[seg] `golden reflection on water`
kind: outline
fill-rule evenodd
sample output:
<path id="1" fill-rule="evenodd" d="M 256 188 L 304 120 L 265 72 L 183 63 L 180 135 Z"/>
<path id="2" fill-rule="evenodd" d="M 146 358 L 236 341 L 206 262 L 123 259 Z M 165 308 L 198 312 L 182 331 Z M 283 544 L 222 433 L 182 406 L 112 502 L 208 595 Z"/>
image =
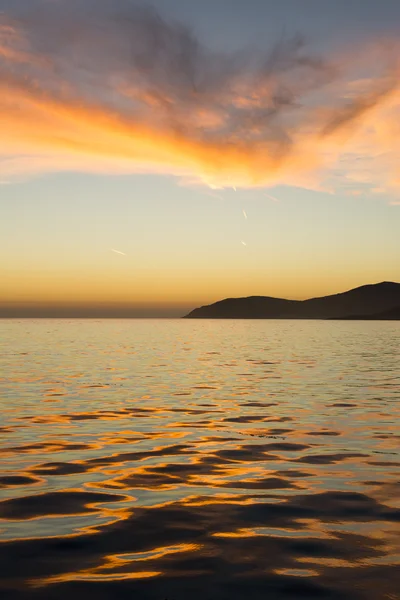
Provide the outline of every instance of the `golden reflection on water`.
<path id="1" fill-rule="evenodd" d="M 85 571 L 69 574 L 51 577 L 41 580 L 32 580 L 30 584 L 34 587 L 41 587 L 45 585 L 69 582 L 74 581 L 91 581 L 95 582 L 114 581 L 136 579 L 145 579 L 161 575 L 161 572 L 153 571 L 142 571 L 123 573 L 114 573 L 110 574 Z"/>
<path id="2" fill-rule="evenodd" d="M 86 599 L 87 586 L 102 584 L 105 599 L 119 593 L 159 599 L 266 597 L 281 599 L 301 597 L 378 600 L 397 595 L 400 547 L 399 426 L 398 422 L 400 326 L 395 323 L 118 321 L 28 321 L 4 321 L 0 324 L 11 351 L 2 355 L 2 400 L 0 496 L 0 588 L 11 594 L 20 589 L 26 599 L 36 590 L 57 589 L 57 600 L 75 595 Z"/>

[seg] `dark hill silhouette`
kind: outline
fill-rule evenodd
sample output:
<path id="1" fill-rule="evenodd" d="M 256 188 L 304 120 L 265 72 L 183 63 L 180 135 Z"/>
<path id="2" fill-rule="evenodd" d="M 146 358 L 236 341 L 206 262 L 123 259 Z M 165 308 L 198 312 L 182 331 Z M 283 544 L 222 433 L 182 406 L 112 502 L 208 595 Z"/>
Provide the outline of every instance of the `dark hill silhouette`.
<path id="1" fill-rule="evenodd" d="M 395 307 L 381 312 L 370 314 L 354 315 L 343 317 L 338 317 L 335 319 L 354 320 L 400 320 L 400 305 Z"/>
<path id="2" fill-rule="evenodd" d="M 258 296 L 243 298 L 229 298 L 210 305 L 195 309 L 183 318 L 245 319 L 272 319 L 276 318 L 297 319 L 313 319 L 350 318 L 362 315 L 371 315 L 394 309 L 400 305 L 400 283 L 383 282 L 381 283 L 362 286 L 343 293 L 300 301 Z"/>

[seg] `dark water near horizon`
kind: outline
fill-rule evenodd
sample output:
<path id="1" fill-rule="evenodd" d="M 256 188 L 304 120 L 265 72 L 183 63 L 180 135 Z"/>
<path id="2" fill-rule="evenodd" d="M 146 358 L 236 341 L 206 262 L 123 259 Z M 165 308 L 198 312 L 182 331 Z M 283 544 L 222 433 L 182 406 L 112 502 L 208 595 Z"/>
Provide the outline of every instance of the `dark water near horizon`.
<path id="1" fill-rule="evenodd" d="M 400 408 L 400 322 L 129 320 L 1 320 L 0 335 L 5 343 L 1 352 L 0 491 L 0 596 L 6 599 L 65 599 L 226 600 L 249 599 L 288 600 L 300 598 L 369 600 L 400 599 Z"/>

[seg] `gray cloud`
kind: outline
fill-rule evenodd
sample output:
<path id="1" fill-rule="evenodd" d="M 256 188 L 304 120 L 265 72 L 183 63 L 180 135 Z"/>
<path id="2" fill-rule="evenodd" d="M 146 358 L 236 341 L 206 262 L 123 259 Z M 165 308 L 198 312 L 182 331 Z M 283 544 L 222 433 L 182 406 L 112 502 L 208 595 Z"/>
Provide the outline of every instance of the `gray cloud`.
<path id="1" fill-rule="evenodd" d="M 255 49 L 225 55 L 211 51 L 202 44 L 191 29 L 178 22 L 166 21 L 154 10 L 123 0 L 50 0 L 14 1 L 0 0 L 0 23 L 2 27 L 0 38 L 0 83 L 11 83 L 44 101 L 50 98 L 67 105 L 94 107 L 123 122 L 140 123 L 191 144 L 209 146 L 221 152 L 207 168 L 215 174 L 221 169 L 226 170 L 222 152 L 237 150 L 254 180 L 265 169 L 280 169 L 282 164 L 301 152 L 299 137 L 303 139 L 307 130 L 310 136 L 329 137 L 354 123 L 392 91 L 397 80 L 386 72 L 376 77 L 371 88 L 358 95 L 342 97 L 345 78 L 340 67 L 321 57 L 311 55 L 302 36 L 278 40 L 263 52 Z"/>

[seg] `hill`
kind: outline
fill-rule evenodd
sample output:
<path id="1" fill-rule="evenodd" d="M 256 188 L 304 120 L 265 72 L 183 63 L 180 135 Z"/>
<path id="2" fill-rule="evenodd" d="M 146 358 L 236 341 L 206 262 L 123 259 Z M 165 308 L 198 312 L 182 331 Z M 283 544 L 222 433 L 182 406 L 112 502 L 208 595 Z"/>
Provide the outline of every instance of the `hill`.
<path id="1" fill-rule="evenodd" d="M 244 298 L 230 298 L 205 306 L 195 309 L 183 318 L 236 319 L 318 319 L 341 318 L 360 318 L 360 315 L 377 315 L 373 318 L 389 318 L 377 316 L 387 311 L 396 310 L 400 305 L 400 283 L 388 282 L 384 282 L 376 284 L 366 285 L 339 294 L 299 301 L 260 296 L 255 296 Z"/>
<path id="2" fill-rule="evenodd" d="M 336 319 L 353 320 L 400 320 L 400 305 L 395 307 L 378 313 L 368 314 L 353 315 L 344 317 L 339 317 Z"/>

